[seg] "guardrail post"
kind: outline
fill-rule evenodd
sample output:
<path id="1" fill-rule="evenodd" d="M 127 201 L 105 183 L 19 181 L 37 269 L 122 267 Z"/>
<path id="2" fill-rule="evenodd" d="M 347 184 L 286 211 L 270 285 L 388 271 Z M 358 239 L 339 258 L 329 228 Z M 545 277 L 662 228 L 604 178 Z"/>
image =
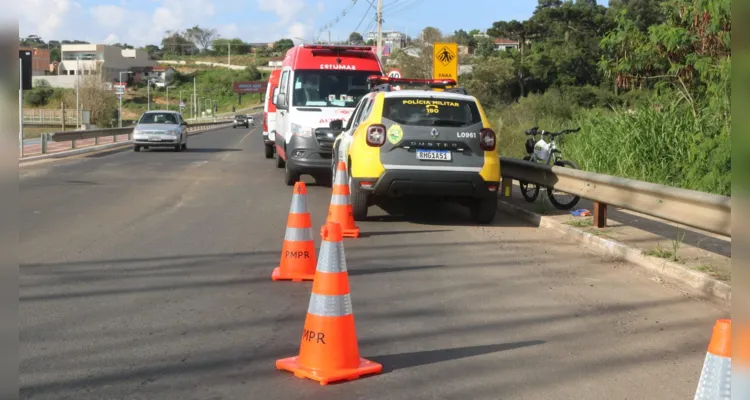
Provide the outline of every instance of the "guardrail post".
<path id="1" fill-rule="evenodd" d="M 77 142 L 75 139 L 71 141 L 71 149 L 76 149 L 76 142 Z"/>
<path id="2" fill-rule="evenodd" d="M 513 180 L 514 179 L 505 177 L 501 179 L 501 196 L 510 198 L 511 196 L 512 198 L 512 184 Z"/>
<path id="3" fill-rule="evenodd" d="M 117 142 L 117 134 L 115 134 L 117 133 L 113 134 L 113 142 Z"/>
<path id="4" fill-rule="evenodd" d="M 94 143 L 95 145 L 99 145 L 99 138 L 98 136 L 94 138 Z"/>
<path id="5" fill-rule="evenodd" d="M 48 134 L 47 133 L 43 133 L 41 136 L 41 153 L 43 154 L 47 154 L 48 136 Z"/>
<path id="6" fill-rule="evenodd" d="M 595 201 L 593 202 L 594 208 L 593 223 L 596 228 L 605 228 L 607 225 L 607 204 L 601 202 Z"/>

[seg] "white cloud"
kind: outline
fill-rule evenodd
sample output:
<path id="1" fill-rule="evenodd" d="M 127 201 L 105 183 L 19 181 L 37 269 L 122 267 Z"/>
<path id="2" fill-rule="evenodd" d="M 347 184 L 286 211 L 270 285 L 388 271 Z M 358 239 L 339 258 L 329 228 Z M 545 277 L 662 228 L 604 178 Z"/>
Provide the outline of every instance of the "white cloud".
<path id="1" fill-rule="evenodd" d="M 306 39 L 309 32 L 309 27 L 301 22 L 295 22 L 289 26 L 287 32 L 287 36 L 294 39 L 296 43 L 299 40 L 295 38 L 301 38 Z"/>
<path id="2" fill-rule="evenodd" d="M 289 0 L 285 1 L 277 0 L 257 0 L 258 6 L 261 10 L 275 13 L 279 18 L 279 24 L 286 24 L 297 16 L 305 7 L 305 2 L 302 0 Z"/>
<path id="3" fill-rule="evenodd" d="M 74 4 L 71 0 L 28 0 L 20 4 L 16 4 L 21 25 L 26 25 L 27 30 L 44 38 L 53 36 L 57 34 L 64 21 L 66 21 L 66 16 Z"/>
<path id="4" fill-rule="evenodd" d="M 115 28 L 119 27 L 122 23 L 127 10 L 121 7 L 110 5 L 104 5 L 92 7 L 90 11 L 97 23 L 104 27 Z"/>
<path id="5" fill-rule="evenodd" d="M 103 42 L 106 44 L 112 44 L 117 43 L 119 42 L 119 38 L 117 34 L 113 33 L 110 33 L 104 40 Z"/>
<path id="6" fill-rule="evenodd" d="M 235 23 L 231 23 L 229 24 L 221 25 L 216 28 L 217 31 L 220 36 L 226 38 L 234 38 L 239 36 L 239 26 Z"/>

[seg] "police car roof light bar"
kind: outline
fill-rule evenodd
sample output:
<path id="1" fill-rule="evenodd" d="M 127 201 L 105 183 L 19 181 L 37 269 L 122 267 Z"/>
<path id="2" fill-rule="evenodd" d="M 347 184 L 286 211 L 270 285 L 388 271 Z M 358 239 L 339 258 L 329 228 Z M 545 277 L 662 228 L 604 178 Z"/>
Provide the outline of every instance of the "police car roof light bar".
<path id="1" fill-rule="evenodd" d="M 372 87 L 385 84 L 394 85 L 426 85 L 432 88 L 440 88 L 444 89 L 448 87 L 456 86 L 457 82 L 452 79 L 422 79 L 400 78 L 394 78 L 386 76 L 371 75 L 367 78 Z"/>

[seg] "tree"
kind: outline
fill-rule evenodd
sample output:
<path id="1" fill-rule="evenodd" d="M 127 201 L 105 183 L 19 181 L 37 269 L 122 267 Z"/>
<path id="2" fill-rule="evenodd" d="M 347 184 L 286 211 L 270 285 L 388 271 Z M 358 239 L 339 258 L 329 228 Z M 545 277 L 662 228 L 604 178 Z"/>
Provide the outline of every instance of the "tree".
<path id="1" fill-rule="evenodd" d="M 162 40 L 161 44 L 165 55 L 175 56 L 180 55 L 189 55 L 197 53 L 197 48 L 193 42 L 187 39 L 183 33 L 179 31 L 167 31 L 165 36 Z"/>
<path id="2" fill-rule="evenodd" d="M 282 54 L 293 47 L 294 47 L 294 43 L 291 39 L 285 38 L 284 38 L 275 42 L 273 47 L 275 51 L 282 53 Z"/>
<path id="3" fill-rule="evenodd" d="M 479 57 L 485 57 L 483 58 L 489 57 L 496 53 L 495 47 L 494 43 L 492 39 L 487 37 L 480 37 L 477 41 L 477 45 L 475 51 L 475 55 Z"/>
<path id="4" fill-rule="evenodd" d="M 227 55 L 230 50 L 231 45 L 231 54 L 236 55 L 244 54 L 248 54 L 251 48 L 249 44 L 245 42 L 238 38 L 232 39 L 217 39 L 212 42 L 211 47 L 216 55 Z"/>
<path id="5" fill-rule="evenodd" d="M 161 52 L 160 48 L 156 45 L 147 45 L 142 48 L 142 49 L 147 52 L 148 52 L 149 56 L 150 59 L 155 60 L 159 59 Z"/>
<path id="6" fill-rule="evenodd" d="M 37 47 L 46 46 L 45 42 L 42 40 L 40 36 L 36 35 L 30 35 L 25 38 L 20 39 L 20 46 L 25 47 Z"/>
<path id="7" fill-rule="evenodd" d="M 492 57 L 487 59 L 483 62 L 474 66 L 472 73 L 465 79 L 463 84 L 471 94 L 475 96 L 486 106 L 495 105 L 512 100 L 509 87 L 514 84 L 514 70 L 512 61 L 498 57 Z"/>
<path id="8" fill-rule="evenodd" d="M 360 44 L 364 43 L 364 39 L 362 35 L 360 33 L 356 32 L 352 32 L 349 36 L 348 41 L 352 44 Z"/>
<path id="9" fill-rule="evenodd" d="M 407 50 L 402 49 L 397 51 L 391 55 L 391 59 L 393 59 L 404 77 L 419 79 L 428 79 L 432 78 L 433 72 L 433 55 L 431 46 L 422 45 L 418 45 Z"/>
<path id="10" fill-rule="evenodd" d="M 105 87 L 105 83 L 100 71 L 96 71 L 93 75 L 83 75 L 80 77 L 79 86 L 80 104 L 82 109 L 90 111 L 91 123 L 99 127 L 105 127 L 112 126 L 117 118 L 118 104 L 114 91 Z M 64 100 L 67 108 L 75 110 L 76 98 L 75 91 L 67 92 Z"/>
<path id="11" fill-rule="evenodd" d="M 421 33 L 421 41 L 425 43 L 432 44 L 441 41 L 443 37 L 442 33 L 439 29 L 434 27 L 428 26 Z"/>
<path id="12" fill-rule="evenodd" d="M 214 29 L 203 29 L 197 25 L 190 28 L 185 31 L 185 37 L 192 42 L 204 52 L 210 47 L 216 38 L 218 38 L 218 32 Z"/>
<path id="13" fill-rule="evenodd" d="M 123 49 L 132 49 L 135 47 L 126 43 L 118 43 L 120 42 L 113 44 L 113 46 L 119 47 Z"/>
<path id="14" fill-rule="evenodd" d="M 470 48 L 475 48 L 477 44 L 476 39 L 471 35 L 462 29 L 459 30 L 454 32 L 454 33 L 450 39 L 460 45 L 466 46 Z"/>

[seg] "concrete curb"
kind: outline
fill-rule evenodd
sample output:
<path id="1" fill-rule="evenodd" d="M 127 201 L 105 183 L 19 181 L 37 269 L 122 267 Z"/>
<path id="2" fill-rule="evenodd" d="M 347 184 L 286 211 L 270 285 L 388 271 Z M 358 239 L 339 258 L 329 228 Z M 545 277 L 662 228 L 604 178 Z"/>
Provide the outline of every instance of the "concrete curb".
<path id="1" fill-rule="evenodd" d="M 560 222 L 546 216 L 540 215 L 509 203 L 498 198 L 498 210 L 517 216 L 531 223 L 540 227 L 556 230 L 563 233 L 570 239 L 581 243 L 598 253 L 622 259 L 662 278 L 666 282 L 704 296 L 708 296 L 722 301 L 731 302 L 731 285 L 715 279 L 703 273 L 691 269 L 683 265 L 658 258 L 644 255 L 641 250 L 616 241 L 600 237 Z"/>
<path id="2" fill-rule="evenodd" d="M 59 159 L 79 155 L 99 152 L 105 150 L 112 150 L 132 146 L 132 140 L 120 141 L 122 142 L 109 143 L 101 145 L 88 146 L 77 149 L 53 153 L 29 157 L 25 157 L 19 160 L 19 167 L 34 163 L 34 162 L 55 159 Z M 189 132 L 187 136 L 192 136 L 224 128 L 227 126 L 221 126 L 219 127 L 193 132 Z M 227 125 L 231 125 L 230 121 Z"/>

